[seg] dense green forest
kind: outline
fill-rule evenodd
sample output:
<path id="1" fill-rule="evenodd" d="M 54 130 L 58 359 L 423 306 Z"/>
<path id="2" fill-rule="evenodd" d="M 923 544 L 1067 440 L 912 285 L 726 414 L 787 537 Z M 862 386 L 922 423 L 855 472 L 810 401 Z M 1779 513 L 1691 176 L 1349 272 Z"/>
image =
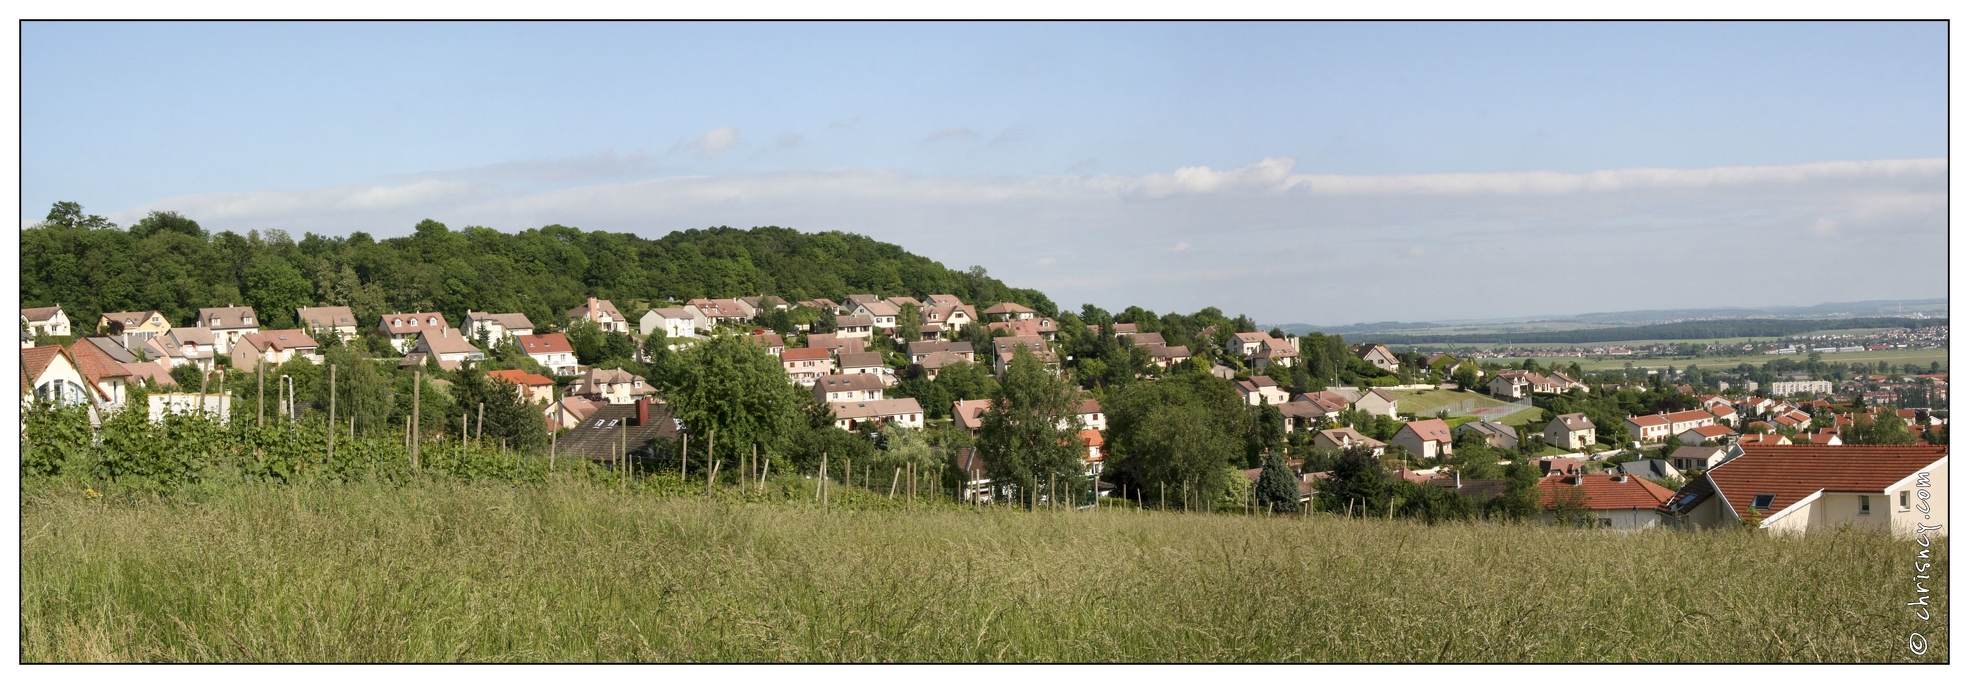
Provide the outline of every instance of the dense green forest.
<path id="1" fill-rule="evenodd" d="M 563 313 L 591 296 L 611 299 L 631 318 L 667 299 L 777 295 L 793 301 L 821 296 L 839 301 L 851 293 L 894 295 L 954 294 L 980 308 L 1010 300 L 1054 316 L 1057 306 L 1036 290 L 1011 288 L 975 266 L 962 272 L 867 237 L 839 232 L 809 234 L 775 226 L 741 230 L 725 227 L 673 232 L 659 239 L 552 225 L 511 234 L 478 226 L 455 231 L 436 221 L 421 221 L 410 236 L 378 239 L 360 230 L 339 238 L 305 233 L 298 241 L 278 230 L 210 234 L 191 219 L 169 212 L 155 212 L 124 229 L 67 201 L 55 205 L 44 222 L 21 230 L 21 306 L 62 305 L 79 330 L 92 330 L 101 311 L 160 310 L 175 324 L 189 322 L 200 306 L 252 305 L 270 327 L 291 327 L 297 306 L 350 305 L 364 326 L 393 311 L 440 311 L 457 324 L 467 310 L 525 313 L 538 324 L 560 323 Z"/>
<path id="2" fill-rule="evenodd" d="M 1947 326 L 1947 319 L 1926 319 L 1883 317 L 1822 320 L 1769 319 L 1741 319 L 1696 321 L 1574 330 L 1509 333 L 1435 334 L 1411 335 L 1374 335 L 1376 340 L 1386 344 L 1419 344 L 1442 343 L 1469 344 L 1511 343 L 1535 344 L 1540 343 L 1576 344 L 1640 340 L 1686 340 L 1752 337 L 1781 337 L 1830 330 Z"/>

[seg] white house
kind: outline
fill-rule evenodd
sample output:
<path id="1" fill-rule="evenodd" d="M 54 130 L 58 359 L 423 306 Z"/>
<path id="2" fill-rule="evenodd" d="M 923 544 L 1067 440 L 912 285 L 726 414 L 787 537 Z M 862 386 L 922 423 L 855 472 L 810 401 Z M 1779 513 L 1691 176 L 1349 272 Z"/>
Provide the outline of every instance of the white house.
<path id="1" fill-rule="evenodd" d="M 506 337 L 520 337 L 534 334 L 534 325 L 527 316 L 521 313 L 499 313 L 475 312 L 468 310 L 460 328 L 467 331 L 469 337 L 477 339 L 482 336 L 490 343 L 496 344 Z"/>
<path id="2" fill-rule="evenodd" d="M 249 307 L 228 306 L 200 308 L 195 326 L 211 329 L 220 354 L 230 354 L 232 347 L 241 337 L 259 331 L 259 322 L 253 309 Z"/>
<path id="3" fill-rule="evenodd" d="M 328 306 L 326 307 L 298 307 L 296 320 L 300 329 L 308 332 L 311 338 L 321 335 L 333 335 L 345 342 L 353 340 L 360 332 L 352 308 L 345 306 Z"/>
<path id="4" fill-rule="evenodd" d="M 893 426 L 919 429 L 924 426 L 924 412 L 915 398 L 902 398 L 851 402 L 830 403 L 838 427 L 845 430 L 854 430 L 864 423 L 873 423 L 877 426 Z"/>
<path id="5" fill-rule="evenodd" d="M 388 340 L 399 353 L 407 352 L 426 331 L 439 331 L 449 328 L 448 323 L 441 314 L 433 312 L 419 312 L 415 313 L 395 313 L 383 315 L 379 321 L 377 332 Z"/>
<path id="6" fill-rule="evenodd" d="M 573 375 L 579 372 L 576 357 L 570 343 L 562 333 L 549 333 L 516 337 L 514 341 L 529 357 L 547 369 L 549 373 L 556 375 Z"/>
<path id="7" fill-rule="evenodd" d="M 232 359 L 234 367 L 246 371 L 253 371 L 260 362 L 277 366 L 298 357 L 317 364 L 322 363 L 323 359 L 319 353 L 319 344 L 304 332 L 298 329 L 260 331 L 241 337 L 233 349 Z"/>
<path id="8" fill-rule="evenodd" d="M 61 306 L 25 308 L 21 310 L 22 320 L 30 335 L 68 336 L 72 334 L 70 320 Z"/>
<path id="9" fill-rule="evenodd" d="M 686 308 L 654 308 L 646 312 L 640 320 L 640 332 L 647 337 L 660 329 L 669 338 L 687 338 L 696 336 L 698 328 L 698 317 Z"/>

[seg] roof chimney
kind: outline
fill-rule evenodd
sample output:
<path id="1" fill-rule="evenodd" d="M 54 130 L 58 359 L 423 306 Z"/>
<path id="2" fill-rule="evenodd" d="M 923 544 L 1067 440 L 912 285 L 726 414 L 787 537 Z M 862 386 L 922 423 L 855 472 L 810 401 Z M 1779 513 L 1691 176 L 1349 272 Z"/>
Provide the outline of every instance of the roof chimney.
<path id="1" fill-rule="evenodd" d="M 1582 470 L 1576 471 L 1573 478 L 1574 480 L 1573 486 L 1578 487 L 1583 486 L 1584 476 L 1583 468 Z"/>
<path id="2" fill-rule="evenodd" d="M 649 410 L 650 402 L 647 397 L 637 399 L 635 403 L 636 409 L 635 419 L 633 425 L 638 426 L 645 425 L 649 419 Z"/>

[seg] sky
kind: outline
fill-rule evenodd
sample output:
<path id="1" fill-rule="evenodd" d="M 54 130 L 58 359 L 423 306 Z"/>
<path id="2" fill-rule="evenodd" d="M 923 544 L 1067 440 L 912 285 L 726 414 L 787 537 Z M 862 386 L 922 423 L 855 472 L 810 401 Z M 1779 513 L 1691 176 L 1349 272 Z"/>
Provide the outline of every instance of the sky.
<path id="1" fill-rule="evenodd" d="M 23 226 L 67 200 L 126 225 L 151 211 L 177 211 L 211 230 L 407 234 L 420 219 L 517 231 L 550 223 L 658 237 L 679 229 L 773 225 L 866 234 L 960 269 L 979 264 L 1012 286 L 1040 288 L 1059 304 L 1190 312 L 1211 305 L 1271 324 L 1472 319 L 1701 306 L 1760 306 L 1946 296 L 1946 25 L 1934 23 L 24 23 L 21 30 Z M 1863 268 L 1854 255 L 1891 256 L 1894 268 Z"/>

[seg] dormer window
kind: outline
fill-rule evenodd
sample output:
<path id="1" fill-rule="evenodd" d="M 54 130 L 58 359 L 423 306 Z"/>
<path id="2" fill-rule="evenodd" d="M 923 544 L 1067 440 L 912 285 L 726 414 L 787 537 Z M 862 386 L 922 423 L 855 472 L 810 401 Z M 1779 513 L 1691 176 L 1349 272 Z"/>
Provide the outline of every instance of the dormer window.
<path id="1" fill-rule="evenodd" d="M 1754 496 L 1751 508 L 1759 510 L 1768 510 L 1776 497 L 1772 494 L 1758 494 Z"/>

